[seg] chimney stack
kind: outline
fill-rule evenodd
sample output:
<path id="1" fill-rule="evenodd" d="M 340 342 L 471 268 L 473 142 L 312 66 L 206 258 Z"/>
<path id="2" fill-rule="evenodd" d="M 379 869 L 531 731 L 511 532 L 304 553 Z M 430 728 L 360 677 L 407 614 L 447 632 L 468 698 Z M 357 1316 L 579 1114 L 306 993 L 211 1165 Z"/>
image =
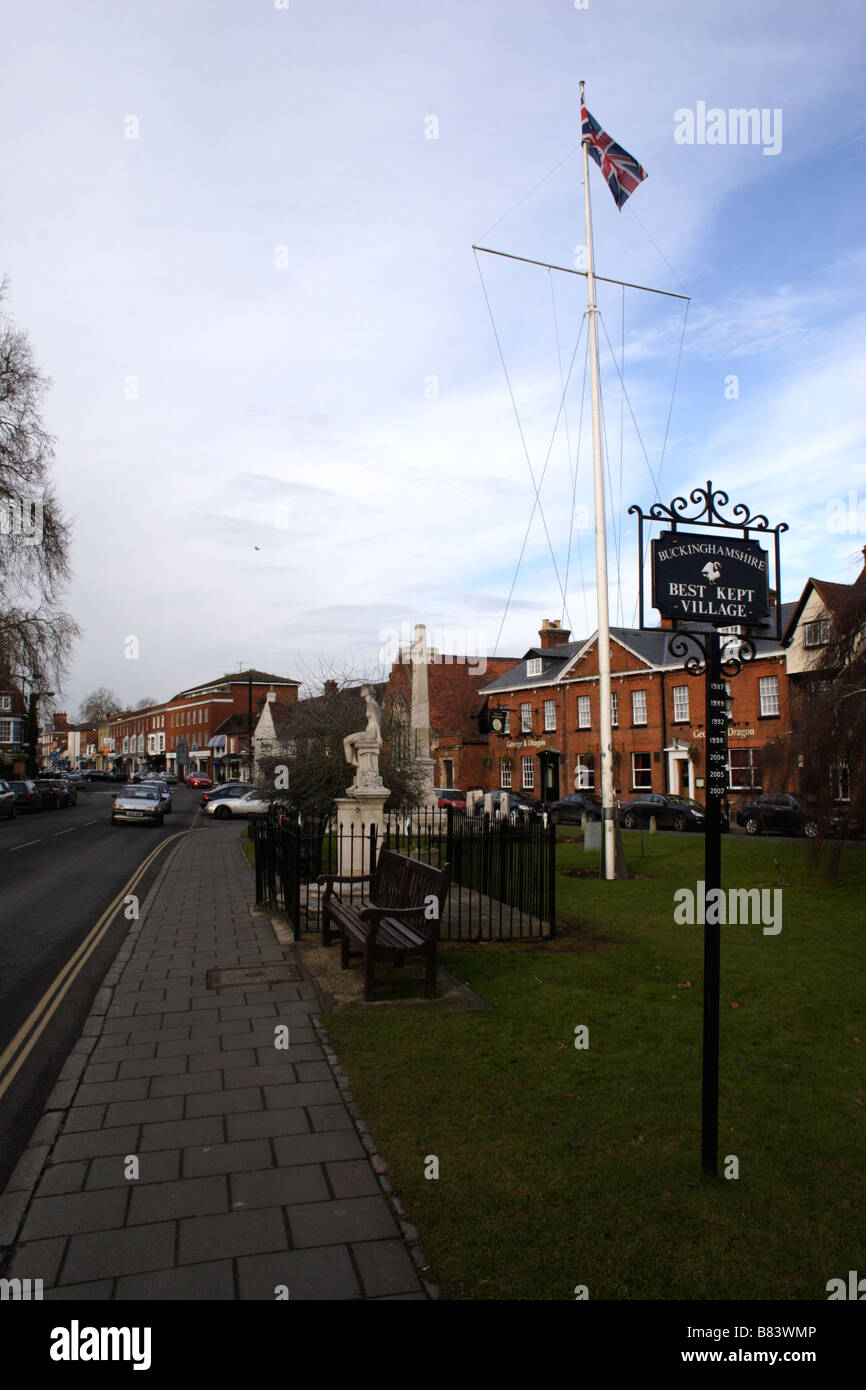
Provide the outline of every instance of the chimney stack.
<path id="1" fill-rule="evenodd" d="M 544 619 L 539 632 L 540 648 L 544 650 L 561 645 L 568 642 L 570 638 L 570 630 L 562 627 L 560 621 Z"/>
<path id="2" fill-rule="evenodd" d="M 336 695 L 338 687 L 336 679 L 326 679 L 324 683 L 324 694 L 326 697 Z"/>

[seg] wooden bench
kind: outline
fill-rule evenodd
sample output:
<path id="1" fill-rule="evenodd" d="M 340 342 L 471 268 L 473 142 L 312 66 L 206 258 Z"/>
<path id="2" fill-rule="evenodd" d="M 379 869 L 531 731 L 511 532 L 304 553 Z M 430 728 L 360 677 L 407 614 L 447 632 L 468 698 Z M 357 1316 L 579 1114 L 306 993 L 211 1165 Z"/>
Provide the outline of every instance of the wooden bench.
<path id="1" fill-rule="evenodd" d="M 374 874 L 350 876 L 320 875 L 316 881 L 325 891 L 321 901 L 324 945 L 330 947 L 332 926 L 341 934 L 341 967 L 348 968 L 351 955 L 363 955 L 365 971 L 365 1001 L 374 1000 L 375 959 L 391 957 L 401 966 L 406 955 L 424 953 L 426 957 L 425 993 L 427 998 L 436 997 L 436 949 L 439 938 L 439 919 L 450 883 L 451 868 L 448 864 L 439 869 L 391 850 L 381 849 Z M 343 900 L 332 896 L 333 885 L 371 883 L 369 897 L 358 900 Z M 359 943 L 360 950 L 351 951 L 352 941 Z"/>

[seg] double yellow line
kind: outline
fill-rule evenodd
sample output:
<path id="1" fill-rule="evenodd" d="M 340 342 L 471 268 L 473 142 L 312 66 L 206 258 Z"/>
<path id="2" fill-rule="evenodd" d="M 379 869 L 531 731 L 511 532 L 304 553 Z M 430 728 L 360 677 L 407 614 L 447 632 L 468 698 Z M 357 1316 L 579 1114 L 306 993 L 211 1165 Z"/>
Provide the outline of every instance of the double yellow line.
<path id="1" fill-rule="evenodd" d="M 27 1019 L 0 1055 L 0 1095 L 1 1099 L 48 1024 L 51 1018 L 90 956 L 103 939 L 116 912 L 156 859 L 167 847 L 188 832 L 182 831 L 169 836 L 151 851 L 100 917 L 87 936 L 57 975 Z"/>

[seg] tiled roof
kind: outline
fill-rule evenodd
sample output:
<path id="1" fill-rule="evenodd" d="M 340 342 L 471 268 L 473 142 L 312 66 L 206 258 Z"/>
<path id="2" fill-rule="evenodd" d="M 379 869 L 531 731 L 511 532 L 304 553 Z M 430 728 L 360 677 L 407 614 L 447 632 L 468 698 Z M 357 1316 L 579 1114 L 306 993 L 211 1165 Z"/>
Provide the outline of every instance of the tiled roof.
<path id="1" fill-rule="evenodd" d="M 595 645 L 598 636 L 595 632 L 590 638 L 580 642 L 572 642 L 548 649 L 532 648 L 512 669 L 483 687 L 482 694 L 486 695 L 552 684 L 572 675 L 575 659 Z M 670 629 L 645 629 L 610 627 L 611 638 L 636 655 L 638 659 L 657 669 L 681 668 L 685 657 L 673 656 L 669 649 L 669 640 L 677 634 Z M 772 617 L 754 628 L 753 635 L 760 636 L 764 631 L 773 644 L 768 646 L 762 641 L 758 649 L 759 655 L 770 655 L 782 649 L 774 639 L 776 618 Z M 527 662 L 534 657 L 543 657 L 544 665 L 541 675 L 527 676 Z M 782 633 L 797 606 L 793 603 L 781 604 Z M 712 624 L 695 622 L 690 626 L 697 632 L 712 630 Z M 686 657 L 700 654 L 694 643 L 689 643 Z"/>

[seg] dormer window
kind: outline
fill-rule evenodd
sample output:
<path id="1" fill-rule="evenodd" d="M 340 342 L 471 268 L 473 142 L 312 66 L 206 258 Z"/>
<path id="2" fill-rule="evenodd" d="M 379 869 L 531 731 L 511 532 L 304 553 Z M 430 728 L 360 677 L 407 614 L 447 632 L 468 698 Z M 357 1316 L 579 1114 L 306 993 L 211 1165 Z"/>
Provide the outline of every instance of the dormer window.
<path id="1" fill-rule="evenodd" d="M 543 661 L 541 657 L 532 658 L 527 661 L 527 677 L 541 676 L 543 671 Z"/>

